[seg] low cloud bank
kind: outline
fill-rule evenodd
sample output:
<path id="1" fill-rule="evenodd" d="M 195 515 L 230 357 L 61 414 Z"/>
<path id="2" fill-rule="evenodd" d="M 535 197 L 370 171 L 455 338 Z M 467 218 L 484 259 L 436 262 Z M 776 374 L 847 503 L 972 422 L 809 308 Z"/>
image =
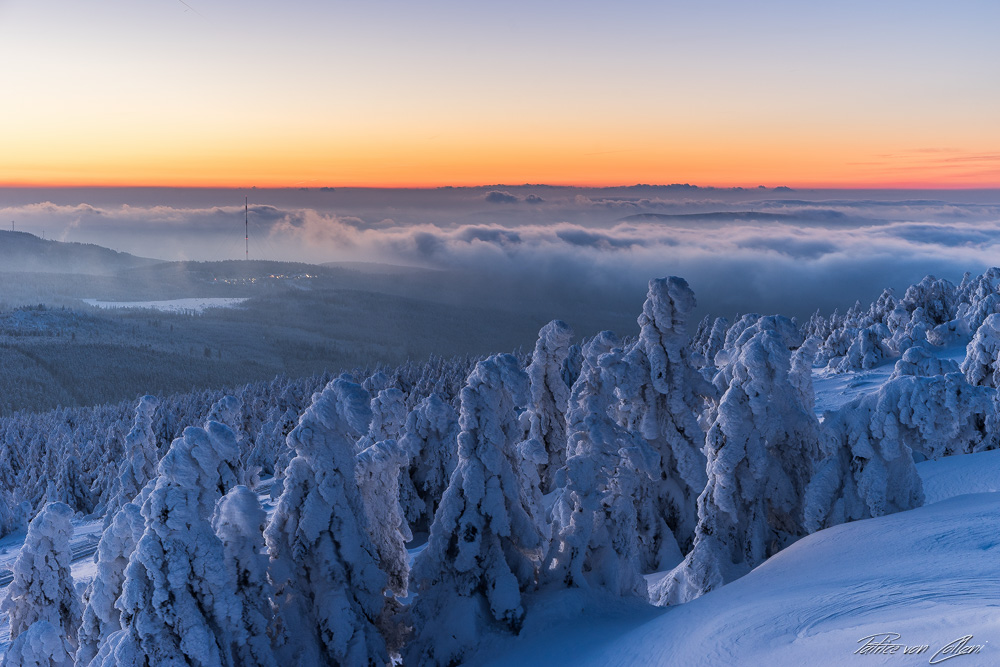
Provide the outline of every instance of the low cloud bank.
<path id="1" fill-rule="evenodd" d="M 700 311 L 729 315 L 753 310 L 803 316 L 818 308 L 827 311 L 873 298 L 885 286 L 901 288 L 929 273 L 957 281 L 965 271 L 977 272 L 1000 262 L 1000 205 L 959 204 L 933 200 L 772 200 L 715 202 L 670 200 L 660 206 L 647 199 L 598 198 L 591 193 L 557 198 L 548 195 L 529 206 L 502 207 L 505 214 L 495 219 L 466 200 L 460 216 L 441 198 L 439 223 L 425 205 L 418 220 L 409 218 L 403 205 L 384 211 L 373 205 L 324 209 L 261 205 L 250 207 L 251 257 L 314 262 L 365 261 L 457 270 L 511 290 L 526 290 L 553 299 L 591 299 L 601 307 L 628 311 L 641 301 L 648 278 L 670 274 L 685 276 L 699 295 Z M 140 255 L 168 259 L 227 259 L 243 257 L 243 207 L 60 205 L 44 202 L 0 209 L 0 219 L 17 219 L 19 228 L 55 239 L 96 243 Z M 511 196 L 499 203 L 526 203 L 528 194 L 495 190 L 482 195 L 489 202 L 493 195 Z M 522 218 L 506 213 L 515 209 L 530 211 Z M 603 212 L 603 222 L 594 215 L 595 208 Z"/>

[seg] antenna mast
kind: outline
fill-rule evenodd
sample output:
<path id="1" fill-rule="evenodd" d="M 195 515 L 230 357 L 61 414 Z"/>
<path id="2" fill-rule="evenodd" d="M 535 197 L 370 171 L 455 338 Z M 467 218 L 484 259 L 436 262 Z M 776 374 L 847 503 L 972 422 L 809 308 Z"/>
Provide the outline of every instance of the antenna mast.
<path id="1" fill-rule="evenodd" d="M 248 197 L 245 197 L 245 241 L 246 243 L 245 258 L 248 262 L 249 257 L 248 232 Z"/>

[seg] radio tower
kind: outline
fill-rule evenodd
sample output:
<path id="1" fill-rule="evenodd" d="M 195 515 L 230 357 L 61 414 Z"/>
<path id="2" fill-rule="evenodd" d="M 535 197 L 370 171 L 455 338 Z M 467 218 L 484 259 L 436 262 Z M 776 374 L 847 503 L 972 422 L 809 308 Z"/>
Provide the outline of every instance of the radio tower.
<path id="1" fill-rule="evenodd" d="M 245 260 L 248 261 L 249 257 L 249 246 L 248 223 L 248 197 L 245 197 L 245 240 L 246 244 L 245 255 Z"/>

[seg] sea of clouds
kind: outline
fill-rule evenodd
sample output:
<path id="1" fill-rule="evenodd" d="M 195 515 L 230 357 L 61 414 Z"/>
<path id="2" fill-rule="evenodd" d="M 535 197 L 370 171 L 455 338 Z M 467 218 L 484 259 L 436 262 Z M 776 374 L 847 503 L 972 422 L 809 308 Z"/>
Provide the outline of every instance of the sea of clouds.
<path id="1" fill-rule="evenodd" d="M 901 289 L 928 273 L 958 281 L 965 271 L 979 272 L 1000 262 L 1000 202 L 1000 191 L 915 193 L 661 188 L 576 189 L 523 186 L 426 190 L 255 190 L 249 192 L 250 257 L 311 262 L 371 262 L 454 270 L 517 290 L 543 291 L 553 299 L 593 299 L 608 307 L 635 308 L 650 277 L 675 274 L 687 278 L 699 297 L 700 311 L 730 316 L 738 312 L 779 312 L 803 317 L 817 308 L 827 311 L 874 298 L 884 286 Z M 94 243 L 148 257 L 195 260 L 231 259 L 244 257 L 244 191 L 75 191 L 46 191 L 9 193 L 0 220 L 11 219 L 18 229 L 59 240 Z"/>

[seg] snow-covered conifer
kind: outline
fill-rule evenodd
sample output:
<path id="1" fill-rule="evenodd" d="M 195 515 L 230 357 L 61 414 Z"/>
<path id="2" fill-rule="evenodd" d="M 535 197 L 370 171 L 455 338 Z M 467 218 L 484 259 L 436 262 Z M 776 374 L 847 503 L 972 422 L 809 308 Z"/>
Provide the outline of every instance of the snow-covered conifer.
<path id="1" fill-rule="evenodd" d="M 31 625 L 10 644 L 3 657 L 2 667 L 74 667 L 73 646 L 59 629 L 48 621 L 40 620 Z"/>
<path id="2" fill-rule="evenodd" d="M 643 568 L 649 572 L 665 566 L 664 547 L 676 539 L 683 547 L 691 543 L 697 518 L 696 500 L 705 485 L 704 433 L 698 423 L 698 415 L 704 407 L 705 397 L 715 396 L 715 390 L 693 367 L 687 347 L 686 321 L 695 304 L 694 294 L 684 279 L 672 277 L 650 281 L 648 295 L 639 318 L 640 337 L 626 352 L 626 362 L 631 371 L 619 384 L 620 417 L 627 430 L 645 437 L 660 459 L 660 468 L 651 487 L 656 506 L 655 513 L 670 530 L 648 525 L 640 537 L 644 547 Z"/>
<path id="3" fill-rule="evenodd" d="M 1000 314 L 992 314 L 984 320 L 982 324 L 976 331 L 971 342 L 967 346 L 966 357 L 961 365 L 961 369 L 969 383 L 974 385 L 996 387 L 1000 386 L 1000 325 Z"/>
<path id="4" fill-rule="evenodd" d="M 674 604 L 688 601 L 741 576 L 805 533 L 803 522 L 803 501 L 814 461 L 818 458 L 818 424 L 816 418 L 803 406 L 800 391 L 789 378 L 791 360 L 788 348 L 778 331 L 765 327 L 739 348 L 737 356 L 729 363 L 730 382 L 720 401 L 707 438 L 708 484 L 698 500 L 698 528 L 692 552 L 649 594 L 657 604 Z"/>
<path id="5" fill-rule="evenodd" d="M 276 650 L 280 663 L 294 665 L 383 665 L 390 659 L 378 625 L 385 613 L 387 577 L 378 567 L 377 552 L 368 534 L 367 520 L 355 478 L 355 442 L 371 420 L 370 397 L 360 386 L 342 376 L 313 396 L 313 402 L 289 436 L 288 443 L 298 455 L 286 467 L 283 491 L 265 534 L 271 559 L 270 570 L 278 608 L 288 629 L 287 642 Z"/>
<path id="6" fill-rule="evenodd" d="M 121 629 L 120 610 L 114 605 L 121 594 L 128 561 L 145 527 L 139 506 L 128 502 L 115 513 L 111 523 L 103 532 L 95 554 L 96 571 L 94 578 L 88 586 L 84 594 L 83 620 L 78 633 L 77 663 L 82 666 L 88 666 L 97 654 L 100 644 L 108 635 Z"/>
<path id="7" fill-rule="evenodd" d="M 208 461 L 199 460 L 209 451 L 212 441 L 204 429 L 188 427 L 181 438 L 176 438 L 158 466 L 158 474 L 141 509 L 146 525 L 126 568 L 122 594 L 116 604 L 121 613 L 122 630 L 109 636 L 92 663 L 95 667 L 155 665 L 206 665 L 227 667 L 234 664 L 233 646 L 240 633 L 241 603 L 235 595 L 222 544 L 214 532 L 204 507 L 206 493 L 216 494 L 218 486 L 205 491 L 201 485 L 213 482 L 206 473 L 221 456 L 210 456 Z M 217 422 L 209 422 L 209 428 L 225 429 L 234 440 L 231 430 Z"/>
<path id="8" fill-rule="evenodd" d="M 8 617 L 10 637 L 14 644 L 4 658 L 4 666 L 22 664 L 32 656 L 46 656 L 54 664 L 67 664 L 76 650 L 76 637 L 80 616 L 80 604 L 76 594 L 70 569 L 71 557 L 70 540 L 74 531 L 70 522 L 74 511 L 65 503 L 49 503 L 29 524 L 25 540 L 12 569 L 13 578 L 0 602 L 0 611 Z M 20 642 L 16 641 L 23 635 L 28 635 Z M 45 645 L 36 645 L 36 641 Z"/>
<path id="9" fill-rule="evenodd" d="M 207 421 L 215 421 L 228 427 L 234 432 L 238 439 L 242 432 L 242 415 L 243 405 L 239 398 L 232 395 L 226 395 L 213 404 L 206 420 Z"/>
<path id="10" fill-rule="evenodd" d="M 418 594 L 412 608 L 414 634 L 404 654 L 407 664 L 436 665 L 459 664 L 489 628 L 518 633 L 525 616 L 520 593 L 534 585 L 541 538 L 521 496 L 517 477 L 518 453 L 514 450 L 521 433 L 515 409 L 525 401 L 529 380 L 512 355 L 497 355 L 477 363 L 461 393 L 460 432 L 458 439 L 458 463 L 436 514 L 426 549 L 417 557 L 411 577 Z"/>
<path id="11" fill-rule="evenodd" d="M 213 524 L 217 535 L 222 543 L 225 562 L 232 570 L 229 576 L 240 604 L 241 614 L 233 650 L 234 664 L 243 667 L 275 667 L 277 663 L 273 652 L 270 634 L 271 629 L 273 588 L 267 578 L 268 564 L 263 535 L 267 515 L 261 507 L 256 495 L 245 486 L 237 485 L 219 500 Z"/>
<path id="12" fill-rule="evenodd" d="M 953 360 L 940 358 L 931 353 L 925 346 L 915 345 L 906 349 L 895 365 L 893 372 L 888 379 L 893 380 L 899 377 L 908 376 L 926 376 L 945 375 L 950 373 L 959 372 L 960 368 L 959 364 Z"/>
<path id="13" fill-rule="evenodd" d="M 635 595 L 646 598 L 646 585 L 639 569 L 636 508 L 634 502 L 636 476 L 629 462 L 623 462 L 621 451 L 629 446 L 637 446 L 639 439 L 626 432 L 611 416 L 611 406 L 617 401 L 614 391 L 618 378 L 627 373 L 617 338 L 610 332 L 603 332 L 584 345 L 581 374 L 573 387 L 567 410 L 568 460 L 558 476 L 563 485 L 558 489 L 553 509 L 553 534 L 541 579 L 561 586 L 597 588 L 607 590 L 614 595 Z"/>
<path id="14" fill-rule="evenodd" d="M 400 500 L 407 520 L 412 529 L 424 530 L 428 529 L 456 464 L 457 452 L 458 416 L 456 411 L 436 393 L 432 393 L 418 404 L 407 416 L 405 432 L 399 442 L 406 451 L 410 461 L 408 475 L 411 483 L 402 485 L 401 491 L 407 494 Z"/>
<path id="15" fill-rule="evenodd" d="M 413 539 L 399 503 L 400 471 L 407 467 L 409 458 L 405 449 L 394 440 L 382 440 L 368 447 L 357 455 L 356 477 L 366 515 L 369 534 L 377 551 L 381 568 L 388 576 L 388 589 L 397 597 L 407 597 L 409 562 L 405 544 Z"/>
<path id="16" fill-rule="evenodd" d="M 402 433 L 407 415 L 406 402 L 406 397 L 402 391 L 395 386 L 380 390 L 372 399 L 370 405 L 372 417 L 367 434 L 359 440 L 358 447 L 359 451 L 383 440 L 397 440 Z"/>
<path id="17" fill-rule="evenodd" d="M 813 364 L 816 358 L 820 341 L 818 337 L 810 336 L 803 342 L 802 346 L 793 352 L 791 360 L 791 367 L 789 378 L 798 391 L 802 406 L 811 414 L 815 406 L 815 395 L 812 376 Z"/>
<path id="18" fill-rule="evenodd" d="M 530 399 L 528 410 L 530 424 L 529 437 L 541 444 L 541 450 L 546 453 L 546 461 L 540 466 L 541 492 L 546 493 L 553 489 L 555 472 L 565 464 L 566 453 L 565 415 L 570 389 L 563 376 L 564 366 L 569 355 L 569 348 L 573 333 L 567 324 L 559 320 L 553 320 L 541 328 L 530 363 L 526 370 L 530 383 Z"/>
<path id="19" fill-rule="evenodd" d="M 136 407 L 133 427 L 126 437 L 124 459 L 121 463 L 118 476 L 112 487 L 113 491 L 105 508 L 104 528 L 108 527 L 118 509 L 127 503 L 132 501 L 139 492 L 155 475 L 159 458 L 153 426 L 153 417 L 160 403 L 156 397 L 147 395 L 142 397 Z"/>
<path id="20" fill-rule="evenodd" d="M 858 330 L 846 353 L 837 366 L 837 371 L 842 373 L 860 370 L 867 370 L 879 365 L 892 356 L 892 352 L 882 342 L 890 336 L 888 328 L 881 324 L 874 324 L 865 328 Z"/>

